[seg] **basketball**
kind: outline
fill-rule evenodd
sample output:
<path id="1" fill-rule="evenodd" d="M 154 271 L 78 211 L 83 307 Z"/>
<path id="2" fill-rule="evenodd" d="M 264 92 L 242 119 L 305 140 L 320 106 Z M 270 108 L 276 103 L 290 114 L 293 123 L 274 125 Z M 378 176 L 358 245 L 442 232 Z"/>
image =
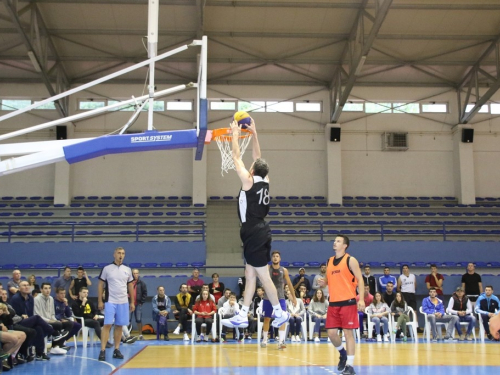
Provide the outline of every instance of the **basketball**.
<path id="1" fill-rule="evenodd" d="M 243 111 L 239 111 L 234 114 L 233 119 L 236 120 L 241 127 L 242 129 L 246 129 L 248 124 L 249 126 L 251 123 L 251 118 L 249 114 L 247 112 Z"/>

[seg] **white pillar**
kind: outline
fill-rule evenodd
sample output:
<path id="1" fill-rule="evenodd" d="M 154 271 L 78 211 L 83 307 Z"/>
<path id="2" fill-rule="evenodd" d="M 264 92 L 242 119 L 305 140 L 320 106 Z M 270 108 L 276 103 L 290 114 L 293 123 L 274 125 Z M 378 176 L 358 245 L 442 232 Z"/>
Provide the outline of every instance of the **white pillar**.
<path id="1" fill-rule="evenodd" d="M 462 142 L 462 128 L 470 128 L 470 126 L 458 125 L 453 128 L 453 156 L 454 178 L 455 195 L 457 198 L 459 204 L 475 204 L 475 183 L 474 166 L 473 143 L 466 143 Z"/>
<path id="2" fill-rule="evenodd" d="M 207 158 L 208 148 L 205 144 L 203 155 L 201 160 L 194 160 L 196 153 L 196 148 L 193 149 L 193 171 L 192 188 L 193 204 L 207 204 Z"/>
<path id="3" fill-rule="evenodd" d="M 71 197 L 70 180 L 71 182 L 70 173 L 70 165 L 66 161 L 62 161 L 55 164 L 55 170 L 54 193 L 54 204 L 60 204 L 69 205 L 71 202 Z"/>
<path id="4" fill-rule="evenodd" d="M 330 204 L 342 204 L 342 199 L 343 195 L 342 190 L 342 179 L 341 156 L 341 142 L 331 142 L 330 137 L 331 127 L 340 127 L 340 124 L 327 124 L 325 127 L 325 133 L 327 166 L 327 202 Z"/>

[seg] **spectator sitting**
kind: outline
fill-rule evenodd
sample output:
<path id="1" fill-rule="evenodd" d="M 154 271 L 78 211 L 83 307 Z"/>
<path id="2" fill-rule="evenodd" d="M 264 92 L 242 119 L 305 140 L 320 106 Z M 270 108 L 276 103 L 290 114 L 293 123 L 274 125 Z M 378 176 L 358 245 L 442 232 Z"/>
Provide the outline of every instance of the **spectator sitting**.
<path id="1" fill-rule="evenodd" d="M 371 314 L 371 322 L 375 323 L 375 328 L 376 338 L 377 342 L 381 342 L 382 338 L 380 334 L 380 324 L 383 324 L 383 342 L 389 342 L 389 338 L 388 336 L 389 332 L 388 321 L 388 316 L 390 313 L 390 309 L 385 302 L 380 292 L 376 292 L 373 299 L 372 303 L 367 307 L 367 313 Z"/>
<path id="2" fill-rule="evenodd" d="M 92 285 L 91 281 L 88 277 L 86 272 L 83 267 L 79 266 L 77 270 L 77 277 L 73 279 L 72 280 L 70 284 L 69 293 L 72 300 L 76 300 L 78 298 L 80 289 L 83 287 L 87 287 L 87 288 Z"/>
<path id="3" fill-rule="evenodd" d="M 417 311 L 416 292 L 417 288 L 416 277 L 415 275 L 410 273 L 408 264 L 404 264 L 402 267 L 402 273 L 398 279 L 397 286 L 397 290 L 403 293 L 404 298 L 408 305 L 415 311 Z"/>
<path id="4" fill-rule="evenodd" d="M 230 293 L 229 300 L 224 303 L 221 311 L 220 318 L 221 320 L 228 319 L 238 314 L 239 314 L 240 309 L 238 304 L 236 300 L 236 296 L 234 293 Z M 226 340 L 227 327 L 224 325 L 222 328 L 220 342 L 225 342 Z"/>
<path id="5" fill-rule="evenodd" d="M 69 292 L 70 288 L 73 278 L 71 275 L 71 268 L 67 266 L 64 269 L 63 275 L 57 279 L 56 279 L 54 283 L 54 287 L 55 289 L 60 288 L 64 288 L 66 291 L 66 298 L 71 298 L 71 296 Z"/>
<path id="6" fill-rule="evenodd" d="M 21 271 L 17 270 L 13 270 L 12 275 L 12 279 L 8 282 L 7 287 L 8 287 L 8 291 L 9 301 L 19 290 L 19 284 L 21 281 Z"/>
<path id="7" fill-rule="evenodd" d="M 325 298 L 321 289 L 317 289 L 310 304 L 308 310 L 313 322 L 315 322 L 314 331 L 314 342 L 320 342 L 319 335 L 321 323 L 326 323 L 327 310 L 328 306 L 328 302 Z"/>
<path id="8" fill-rule="evenodd" d="M 192 298 L 194 302 L 195 301 L 196 297 L 200 295 L 201 289 L 204 284 L 203 280 L 199 278 L 199 270 L 198 268 L 194 268 L 192 272 L 192 278 L 187 281 L 187 290 L 191 295 Z"/>
<path id="9" fill-rule="evenodd" d="M 299 269 L 299 275 L 294 278 L 293 282 L 293 286 L 295 290 L 298 290 L 301 285 L 304 283 L 308 292 L 312 290 L 311 285 L 309 280 L 306 276 L 305 267 L 304 269 L 303 267 Z"/>
<path id="10" fill-rule="evenodd" d="M 204 284 L 201 289 L 200 295 L 197 296 L 194 303 L 195 303 L 199 301 L 201 297 L 201 292 L 206 291 L 209 293 L 209 296 L 211 300 L 215 303 L 215 298 L 211 293 L 210 295 L 209 289 L 210 291 L 209 285 L 205 284 Z"/>
<path id="11" fill-rule="evenodd" d="M 168 317 L 171 310 L 171 302 L 168 296 L 165 295 L 165 290 L 163 286 L 159 286 L 157 289 L 157 295 L 154 296 L 152 300 L 152 309 L 153 321 L 159 322 L 159 330 L 158 334 L 161 335 L 163 331 L 165 341 L 169 341 L 168 330 Z"/>
<path id="12" fill-rule="evenodd" d="M 393 333 L 397 334 L 398 330 L 401 330 L 403 335 L 403 341 L 406 342 L 407 340 L 406 329 L 406 325 L 409 321 L 409 309 L 407 304 L 404 299 L 404 297 L 401 292 L 397 292 L 394 301 L 390 304 L 391 313 L 396 321 L 395 327 L 393 329 Z"/>
<path id="13" fill-rule="evenodd" d="M 481 276 L 475 272 L 475 263 L 468 263 L 467 271 L 462 277 L 461 281 L 463 290 L 470 300 L 473 305 L 476 301 L 479 295 L 483 294 L 483 289 Z"/>
<path id="14" fill-rule="evenodd" d="M 437 267 L 434 263 L 430 265 L 431 274 L 427 275 L 425 281 L 428 290 L 432 287 L 436 288 L 437 295 L 442 297 L 443 295 L 443 283 L 444 279 L 443 275 L 437 272 Z"/>
<path id="15" fill-rule="evenodd" d="M 143 340 L 142 331 L 142 307 L 147 297 L 147 285 L 140 277 L 138 269 L 133 269 L 132 272 L 134 280 L 132 282 L 133 287 L 135 295 L 135 307 L 134 311 L 130 313 L 130 322 L 132 322 L 132 317 L 136 317 L 135 318 L 136 323 L 139 334 L 139 340 Z"/>
<path id="16" fill-rule="evenodd" d="M 437 329 L 436 322 L 448 323 L 445 339 L 449 341 L 453 341 L 452 333 L 455 326 L 458 321 L 458 317 L 451 315 L 445 315 L 445 310 L 442 302 L 437 296 L 437 292 L 432 286 L 429 290 L 429 297 L 425 298 L 422 303 L 422 310 L 427 316 L 428 321 L 431 327 L 432 337 L 432 341 L 435 342 L 437 341 Z"/>
<path id="17" fill-rule="evenodd" d="M 387 304 L 389 306 L 391 305 L 395 298 L 394 285 L 392 282 L 388 282 L 386 286 L 386 291 L 382 296 L 384 300 Z"/>
<path id="18" fill-rule="evenodd" d="M 500 300 L 493 293 L 493 286 L 485 286 L 485 292 L 480 295 L 477 300 L 475 307 L 475 311 L 481 318 L 485 332 L 490 340 L 494 339 L 490 331 L 489 324 L 489 320 L 493 317 L 498 314 L 497 310 L 499 309 L 500 304 Z"/>
<path id="19" fill-rule="evenodd" d="M 286 302 L 287 310 L 290 314 L 290 320 L 289 320 L 291 340 L 293 342 L 300 342 L 301 340 L 300 336 L 301 332 L 301 327 L 305 314 L 305 308 L 302 299 L 298 298 L 296 300 L 297 303 L 294 305 L 290 298 L 290 291 L 288 291 L 284 294 L 287 298 Z M 302 337 L 306 342 L 307 338 Z M 322 291 L 321 288 L 316 290 Z"/>
<path id="20" fill-rule="evenodd" d="M 27 281 L 21 281 L 19 284 L 19 290 L 11 299 L 11 304 L 17 315 L 23 318 L 18 324 L 35 329 L 37 333 L 35 339 L 36 360 L 42 361 L 51 359 L 45 354 L 45 346 L 44 337 L 52 336 L 53 342 L 58 342 L 66 337 L 70 332 L 56 332 L 51 325 L 47 323 L 38 315 L 34 315 L 34 299 L 29 292 L 29 285 Z"/>
<path id="21" fill-rule="evenodd" d="M 303 303 L 306 308 L 308 307 L 311 301 L 311 299 L 309 295 L 308 296 L 308 291 L 307 287 L 305 283 L 304 283 L 300 285 L 299 288 L 296 293 L 296 297 L 302 299 Z"/>
<path id="22" fill-rule="evenodd" d="M 460 335 L 460 340 L 464 340 L 464 338 L 469 341 L 473 339 L 471 334 L 476 324 L 476 318 L 472 314 L 472 305 L 470 301 L 464 292 L 463 288 L 460 285 L 450 299 L 448 306 L 447 312 L 453 315 L 457 315 L 459 320 L 457 321 L 456 326 L 457 331 Z M 461 334 L 461 329 L 460 322 L 468 322 L 468 327 L 465 335 Z"/>
<path id="23" fill-rule="evenodd" d="M 81 325 L 77 322 L 72 321 L 71 319 L 73 316 L 73 312 L 69 306 L 68 300 L 65 296 L 66 292 L 63 288 L 57 288 L 56 291 L 56 296 L 54 300 L 55 319 L 60 322 L 67 324 L 69 333 L 66 339 L 67 340 L 76 335 L 77 335 L 81 328 Z M 36 298 L 35 300 L 35 307 L 36 305 Z M 71 327 L 69 326 L 71 323 Z"/>
<path id="24" fill-rule="evenodd" d="M 379 289 L 378 289 L 382 294 L 386 292 L 386 286 L 389 281 L 391 281 L 395 286 L 397 282 L 397 281 L 395 277 L 391 275 L 390 274 L 390 268 L 388 267 L 384 267 L 384 273 L 383 275 L 379 277 Z"/>
<path id="25" fill-rule="evenodd" d="M 7 364 L 3 363 L 3 371 L 8 371 L 14 367 L 14 364 L 17 364 L 17 354 L 21 346 L 26 339 L 26 335 L 25 332 L 8 330 L 8 328 L 2 323 L 0 323 L 0 341 L 2 345 L 2 352 L 8 354 Z M 8 314 L 8 310 L 6 305 L 0 302 L 0 315 Z"/>
<path id="26" fill-rule="evenodd" d="M 325 298 L 327 298 L 329 293 L 328 289 L 328 285 L 322 288 L 321 287 L 318 282 L 321 279 L 325 280 L 326 278 L 326 263 L 322 263 L 320 266 L 320 273 L 315 276 L 313 280 L 313 290 L 322 289 L 323 293 L 325 296 Z"/>
<path id="27" fill-rule="evenodd" d="M 7 303 L 8 297 L 8 292 L 0 287 L 0 302 L 6 305 L 7 310 L 2 312 L 0 315 L 0 322 L 10 330 L 19 331 L 26 333 L 26 339 L 20 347 L 16 361 L 20 364 L 33 361 L 36 357 L 30 353 L 31 348 L 33 347 L 35 338 L 38 332 L 35 329 L 26 327 L 17 323 L 24 319 L 17 315 L 12 307 Z"/>
<path id="28" fill-rule="evenodd" d="M 38 284 L 36 284 L 36 276 L 33 274 L 32 274 L 28 277 L 28 281 L 30 289 L 30 294 L 33 290 L 37 290 L 40 291 L 40 288 Z"/>
<path id="29" fill-rule="evenodd" d="M 223 295 L 224 291 L 225 288 L 224 283 L 219 282 L 219 276 L 217 273 L 213 273 L 215 274 L 212 274 L 212 283 L 209 284 L 209 291 L 211 294 L 215 299 L 215 303 L 217 304 L 219 300 Z"/>
<path id="30" fill-rule="evenodd" d="M 370 274 L 371 269 L 370 265 L 366 264 L 364 267 L 364 273 L 363 277 L 364 281 L 364 285 L 368 285 L 369 286 L 370 294 L 373 295 L 376 293 L 377 289 L 377 284 L 374 276 Z"/>
<path id="31" fill-rule="evenodd" d="M 374 297 L 369 291 L 369 285 L 365 284 L 364 287 L 364 292 L 363 297 L 365 304 L 365 306 L 368 306 L 372 304 Z M 358 315 L 359 323 L 360 334 L 363 335 L 364 329 L 364 327 L 363 322 L 366 317 L 366 315 L 365 311 L 358 311 Z M 356 301 L 359 301 L 359 293 L 356 297 Z"/>
<path id="32" fill-rule="evenodd" d="M 203 290 L 199 299 L 194 306 L 193 311 L 195 318 L 196 329 L 198 337 L 196 341 L 199 342 L 203 340 L 208 342 L 208 337 L 211 331 L 213 322 L 213 315 L 217 312 L 217 308 L 214 302 L 210 297 L 208 290 Z M 206 324 L 206 336 L 204 337 L 201 331 L 202 324 Z"/>
<path id="33" fill-rule="evenodd" d="M 94 329 L 95 333 L 100 340 L 101 338 L 101 328 L 104 323 L 104 318 L 102 318 L 98 315 L 98 311 L 95 305 L 88 298 L 88 287 L 82 287 L 79 292 L 79 298 L 73 301 L 72 306 L 73 313 L 77 317 L 83 318 L 85 326 L 89 328 Z M 110 348 L 114 346 L 110 343 L 106 343 L 106 347 Z"/>
<path id="34" fill-rule="evenodd" d="M 178 336 L 182 327 L 184 334 L 183 341 L 189 341 L 189 337 L 187 333 L 188 329 L 188 325 L 187 323 L 188 319 L 192 314 L 194 312 L 192 311 L 194 298 L 188 292 L 188 288 L 187 284 L 181 284 L 179 289 L 180 293 L 177 294 L 174 299 L 175 309 L 172 314 L 178 315 L 179 324 L 173 333 Z"/>
<path id="35" fill-rule="evenodd" d="M 224 295 L 220 298 L 217 304 L 217 305 L 219 309 L 222 308 L 224 303 L 228 301 L 230 296 L 232 292 L 229 288 L 226 288 L 224 291 Z"/>

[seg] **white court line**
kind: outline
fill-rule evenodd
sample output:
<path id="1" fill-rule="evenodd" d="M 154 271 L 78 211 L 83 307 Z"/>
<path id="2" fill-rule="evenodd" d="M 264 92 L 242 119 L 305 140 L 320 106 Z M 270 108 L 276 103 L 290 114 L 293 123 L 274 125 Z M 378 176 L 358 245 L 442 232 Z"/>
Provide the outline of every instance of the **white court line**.
<path id="1" fill-rule="evenodd" d="M 72 355 L 71 357 L 75 358 L 79 358 L 89 360 L 95 361 L 110 366 L 113 371 L 117 368 L 116 367 L 110 363 L 109 363 L 105 361 L 100 361 L 93 358 L 88 357 L 78 356 Z"/>

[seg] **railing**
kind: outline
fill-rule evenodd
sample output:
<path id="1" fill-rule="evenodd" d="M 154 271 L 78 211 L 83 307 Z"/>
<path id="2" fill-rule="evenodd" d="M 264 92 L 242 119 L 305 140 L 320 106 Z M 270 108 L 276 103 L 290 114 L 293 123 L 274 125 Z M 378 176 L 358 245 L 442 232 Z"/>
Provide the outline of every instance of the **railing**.
<path id="1" fill-rule="evenodd" d="M 135 241 L 128 242 L 138 242 L 144 238 L 172 237 L 173 238 L 181 236 L 196 237 L 201 236 L 201 240 L 205 241 L 206 236 L 205 221 L 188 221 L 184 222 L 177 222 L 157 224 L 131 223 L 120 223 L 103 225 L 99 225 L 92 223 L 35 223 L 29 226 L 39 228 L 52 228 L 44 231 L 38 230 L 28 230 L 16 231 L 12 229 L 19 226 L 24 228 L 29 227 L 22 223 L 9 223 L 7 232 L 0 230 L 0 238 L 6 238 L 8 243 L 11 243 L 13 238 L 30 237 L 34 238 L 38 237 L 47 238 L 68 238 L 72 242 L 81 237 L 87 238 L 91 237 L 122 236 L 125 238 L 135 237 Z M 114 227 L 122 227 L 128 229 L 119 231 L 115 230 L 110 230 Z M 89 231 L 83 230 L 84 227 L 100 228 Z M 178 229 L 187 226 L 196 228 L 191 230 Z M 54 230 L 53 228 L 67 228 L 67 230 Z M 175 229 L 165 229 L 173 227 L 177 228 Z"/>

